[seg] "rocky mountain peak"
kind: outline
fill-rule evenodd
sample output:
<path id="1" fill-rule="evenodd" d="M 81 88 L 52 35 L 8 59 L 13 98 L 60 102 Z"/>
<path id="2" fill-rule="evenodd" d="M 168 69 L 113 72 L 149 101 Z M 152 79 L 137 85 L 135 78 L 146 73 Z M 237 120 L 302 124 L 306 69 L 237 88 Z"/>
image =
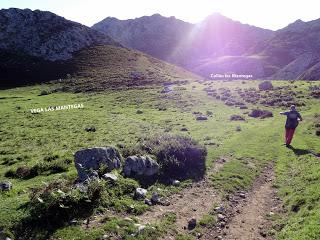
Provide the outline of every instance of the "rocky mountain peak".
<path id="1" fill-rule="evenodd" d="M 29 9 L 21 9 L 11 8 L 0 10 L 0 50 L 24 53 L 33 56 L 40 57 L 44 59 L 53 61 L 58 60 L 65 60 L 72 57 L 72 53 L 89 46 L 93 44 L 117 44 L 112 39 L 104 34 L 77 23 L 68 20 L 50 12 L 37 10 L 33 11 Z"/>

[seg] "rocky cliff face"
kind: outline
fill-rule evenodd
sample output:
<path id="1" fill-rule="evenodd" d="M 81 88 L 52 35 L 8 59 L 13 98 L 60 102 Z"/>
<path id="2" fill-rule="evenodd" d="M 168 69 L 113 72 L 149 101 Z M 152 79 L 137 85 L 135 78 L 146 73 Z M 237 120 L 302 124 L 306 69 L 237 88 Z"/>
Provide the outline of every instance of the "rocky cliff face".
<path id="1" fill-rule="evenodd" d="M 10 9 L 4 9 L 0 10 L 0 50 L 22 53 L 52 61 L 69 59 L 72 57 L 72 53 L 94 44 L 116 44 L 114 40 L 104 34 L 80 24 L 65 19 L 50 12 L 40 11 L 38 10 L 32 11 L 28 9 L 23 10 L 12 8 Z"/>

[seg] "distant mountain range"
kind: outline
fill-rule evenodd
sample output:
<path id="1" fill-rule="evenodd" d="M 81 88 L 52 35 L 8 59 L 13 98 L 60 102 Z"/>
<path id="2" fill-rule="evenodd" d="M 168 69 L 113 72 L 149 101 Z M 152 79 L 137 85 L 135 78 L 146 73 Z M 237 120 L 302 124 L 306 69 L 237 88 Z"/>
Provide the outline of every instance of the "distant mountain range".
<path id="1" fill-rule="evenodd" d="M 288 79 L 302 79 L 311 80 L 320 79 L 320 60 L 319 55 L 320 51 L 320 20 L 305 22 L 299 20 L 278 31 L 272 31 L 236 22 L 219 14 L 213 14 L 198 24 L 192 24 L 184 22 L 173 17 L 168 18 L 157 15 L 127 20 L 119 20 L 115 18 L 107 18 L 96 24 L 92 28 L 107 34 L 125 46 L 139 50 L 161 59 L 177 64 L 203 76 L 209 78 L 211 73 L 225 73 L 248 74 L 255 78 Z"/>
<path id="2" fill-rule="evenodd" d="M 50 12 L 25 9 L 0 9 L 0 86 L 13 86 L 35 82 L 41 82 L 53 79 L 64 78 L 68 74 L 75 74 L 85 66 L 86 72 L 90 72 L 88 66 L 103 71 L 107 68 L 111 70 L 112 60 L 107 55 L 109 50 L 115 61 L 122 61 L 126 62 L 124 49 L 129 48 L 138 50 L 155 58 L 151 58 L 136 51 L 128 51 L 128 59 L 135 59 L 135 55 L 142 55 L 140 59 L 148 59 L 149 72 L 159 72 L 158 66 L 165 66 L 167 75 L 182 74 L 182 70 L 175 70 L 156 58 L 175 64 L 209 79 L 212 74 L 219 74 L 232 73 L 246 75 L 252 75 L 254 79 L 298 79 L 315 80 L 320 79 L 320 20 L 305 22 L 299 20 L 280 30 L 274 31 L 264 29 L 237 22 L 218 14 L 214 14 L 197 24 L 188 23 L 172 17 L 168 18 L 157 14 L 129 20 L 120 20 L 108 17 L 90 28 L 56 15 Z M 104 69 L 103 59 L 107 59 L 109 65 Z M 76 60 L 76 56 L 86 56 L 86 59 Z M 132 72 L 139 65 L 130 64 Z M 117 58 L 117 50 L 122 58 Z M 95 55 L 87 54 L 86 49 Z M 103 76 L 107 78 L 108 73 L 104 72 Z M 152 66 L 154 61 L 158 67 Z M 95 46 L 109 46 L 103 48 Z M 88 75 L 93 76 L 94 72 Z M 97 51 L 91 49 L 101 49 Z"/>

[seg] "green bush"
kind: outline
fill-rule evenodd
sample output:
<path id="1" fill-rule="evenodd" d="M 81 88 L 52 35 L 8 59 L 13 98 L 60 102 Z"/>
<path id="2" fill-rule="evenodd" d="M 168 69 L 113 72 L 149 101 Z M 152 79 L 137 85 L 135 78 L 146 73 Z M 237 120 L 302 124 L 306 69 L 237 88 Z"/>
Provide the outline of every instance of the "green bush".
<path id="1" fill-rule="evenodd" d="M 35 177 L 39 175 L 47 174 L 51 174 L 65 172 L 68 170 L 69 164 L 72 162 L 68 159 L 64 159 L 66 160 L 60 160 L 45 162 L 40 162 L 31 167 L 25 166 L 21 166 L 16 169 L 12 169 L 8 170 L 5 174 L 5 177 L 12 178 L 29 179 Z"/>
<path id="2" fill-rule="evenodd" d="M 157 160 L 160 165 L 160 170 L 163 177 L 168 178 L 182 178 L 180 179 L 189 178 L 202 178 L 205 173 L 205 161 L 207 153 L 206 148 L 198 143 L 198 142 L 186 136 L 165 134 L 163 135 L 159 135 L 147 140 L 142 144 L 142 148 L 147 152 L 152 155 L 156 156 Z"/>
<path id="3" fill-rule="evenodd" d="M 30 219 L 27 220 L 28 224 L 32 223 L 36 223 L 49 229 L 58 227 L 63 225 L 76 217 L 86 217 L 91 215 L 95 207 L 99 205 L 101 197 L 105 187 L 104 182 L 92 181 L 88 184 L 88 190 L 85 192 L 81 191 L 73 186 L 71 181 L 63 180 L 58 180 L 38 188 L 34 188 L 29 195 L 30 203 L 29 201 L 28 207 L 30 211 Z"/>

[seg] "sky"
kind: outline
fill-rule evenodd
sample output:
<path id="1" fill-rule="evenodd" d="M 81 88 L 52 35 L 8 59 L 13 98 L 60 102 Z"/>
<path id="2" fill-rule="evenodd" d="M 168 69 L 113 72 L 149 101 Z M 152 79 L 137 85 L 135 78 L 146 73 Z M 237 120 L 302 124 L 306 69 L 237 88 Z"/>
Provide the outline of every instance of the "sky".
<path id="1" fill-rule="evenodd" d="M 299 19 L 304 21 L 308 21 L 320 18 L 319 5 L 319 0 L 0 0 L 0 8 L 11 8 L 9 7 L 36 9 L 45 10 L 53 12 L 70 20 L 78 22 L 88 26 L 91 26 L 107 17 L 115 17 L 122 20 L 151 15 L 157 13 L 167 17 L 174 16 L 179 19 L 193 23 L 199 22 L 212 13 L 217 12 L 234 20 L 264 28 L 275 30 L 282 28 Z"/>

